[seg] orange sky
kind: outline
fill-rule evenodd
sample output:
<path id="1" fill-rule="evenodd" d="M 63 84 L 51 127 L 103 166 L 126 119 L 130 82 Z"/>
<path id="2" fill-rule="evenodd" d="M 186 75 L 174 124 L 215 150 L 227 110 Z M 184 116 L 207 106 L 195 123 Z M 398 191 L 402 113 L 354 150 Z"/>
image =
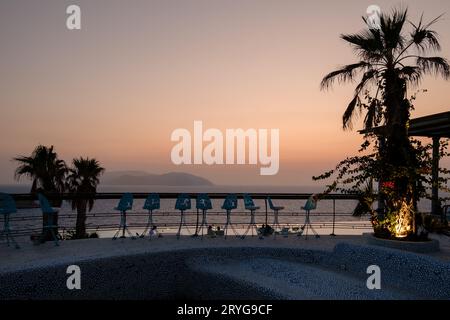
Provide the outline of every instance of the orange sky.
<path id="1" fill-rule="evenodd" d="M 109 170 L 144 170 L 150 172 L 185 171 L 203 176 L 218 184 L 312 185 L 311 176 L 330 168 L 339 160 L 355 153 L 362 139 L 356 132 L 344 132 L 341 128 L 341 116 L 352 93 L 352 86 L 338 87 L 329 92 L 320 92 L 320 79 L 328 72 L 343 64 L 355 61 L 351 49 L 339 39 L 339 34 L 355 32 L 363 28 L 362 16 L 371 1 L 313 1 L 219 0 L 101 1 L 75 1 L 82 9 L 82 31 L 68 31 L 65 27 L 65 7 L 73 1 L 15 1 L 0 1 L 0 40 L 2 49 L 0 63 L 0 183 L 11 183 L 15 165 L 10 159 L 19 154 L 29 154 L 37 144 L 54 145 L 61 157 L 67 161 L 79 155 L 95 157 Z M 268 128 L 280 129 L 280 170 L 277 176 L 259 177 L 259 166 L 173 166 L 169 155 L 174 143 L 170 141 L 170 133 L 177 128 L 192 128 L 194 120 L 201 120 L 206 128 Z M 450 82 L 427 78 L 422 86 L 429 92 L 418 97 L 413 117 L 450 110 Z M 423 11 L 427 20 L 450 10 L 450 1 L 422 1 L 402 1 L 410 8 L 410 18 L 415 21 Z M 436 27 L 444 49 L 441 55 L 450 58 L 450 16 L 447 15 Z M 401 2 L 376 1 L 381 8 L 389 9 Z"/>

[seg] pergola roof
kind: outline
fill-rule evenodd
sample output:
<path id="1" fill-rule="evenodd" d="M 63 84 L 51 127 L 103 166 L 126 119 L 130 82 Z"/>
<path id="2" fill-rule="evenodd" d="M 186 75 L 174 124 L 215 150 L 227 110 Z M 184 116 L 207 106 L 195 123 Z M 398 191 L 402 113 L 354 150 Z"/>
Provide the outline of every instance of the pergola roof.
<path id="1" fill-rule="evenodd" d="M 409 136 L 433 137 L 450 138 L 450 111 L 448 112 L 440 113 L 436 114 L 413 119 L 410 121 L 409 132 Z M 376 127 L 369 131 L 376 133 L 381 133 L 384 129 L 384 127 Z M 362 130 L 358 133 L 365 134 L 369 132 L 366 130 Z"/>

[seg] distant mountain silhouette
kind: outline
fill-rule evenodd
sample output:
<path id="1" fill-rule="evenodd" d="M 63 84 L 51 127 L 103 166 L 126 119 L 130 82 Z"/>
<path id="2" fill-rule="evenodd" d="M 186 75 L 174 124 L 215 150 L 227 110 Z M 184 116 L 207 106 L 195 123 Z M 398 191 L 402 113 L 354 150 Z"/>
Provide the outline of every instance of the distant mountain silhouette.
<path id="1" fill-rule="evenodd" d="M 210 181 L 201 177 L 186 173 L 178 172 L 172 172 L 160 175 L 147 173 L 142 171 L 118 171 L 114 172 L 109 172 L 105 173 L 102 179 L 102 184 L 113 185 L 153 185 L 176 186 L 210 186 L 215 185 Z"/>

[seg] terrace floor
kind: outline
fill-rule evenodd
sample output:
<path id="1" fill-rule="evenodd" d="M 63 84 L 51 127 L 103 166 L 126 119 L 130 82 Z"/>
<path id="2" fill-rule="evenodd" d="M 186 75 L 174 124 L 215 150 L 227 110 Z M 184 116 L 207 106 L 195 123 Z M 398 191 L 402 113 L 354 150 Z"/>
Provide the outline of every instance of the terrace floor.
<path id="1" fill-rule="evenodd" d="M 311 237 L 305 238 L 292 235 L 287 238 L 280 236 L 261 239 L 255 236 L 242 239 L 231 237 L 225 240 L 221 237 L 211 238 L 205 236 L 203 239 L 186 236 L 179 240 L 173 235 L 167 235 L 163 237 L 150 240 L 146 238 L 133 240 L 129 238 L 125 239 L 118 239 L 114 241 L 108 238 L 62 241 L 58 248 L 51 242 L 39 245 L 34 245 L 29 241 L 20 243 L 21 248 L 7 247 L 4 241 L 0 241 L 0 273 L 22 270 L 38 267 L 44 267 L 50 265 L 69 263 L 96 258 L 105 258 L 115 256 L 123 256 L 150 252 L 161 252 L 175 250 L 197 248 L 228 247 L 243 247 L 300 248 L 327 251 L 332 251 L 335 245 L 342 242 L 365 245 L 366 241 L 361 235 L 343 236 L 322 236 L 318 239 Z M 437 253 L 427 254 L 437 259 L 450 262 L 450 236 L 432 235 L 432 238 L 439 239 L 441 251 Z"/>

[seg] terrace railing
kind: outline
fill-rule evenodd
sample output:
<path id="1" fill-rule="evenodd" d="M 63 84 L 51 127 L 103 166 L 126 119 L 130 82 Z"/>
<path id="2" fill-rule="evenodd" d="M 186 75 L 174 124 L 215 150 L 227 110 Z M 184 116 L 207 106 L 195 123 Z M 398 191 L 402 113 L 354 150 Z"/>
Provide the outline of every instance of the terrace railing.
<path id="1" fill-rule="evenodd" d="M 332 236 L 338 231 L 342 233 L 354 233 L 372 230 L 369 217 L 356 218 L 352 216 L 352 212 L 357 203 L 356 195 L 330 194 L 322 197 L 316 210 L 311 213 L 311 224 L 320 231 L 326 229 Z M 294 230 L 304 224 L 305 212 L 301 208 L 311 194 L 275 193 L 251 193 L 252 197 L 261 208 L 256 213 L 256 223 L 260 225 L 265 224 L 272 225 L 273 219 L 273 211 L 268 207 L 267 196 L 275 202 L 285 206 L 284 210 L 279 212 L 280 225 L 288 227 Z M 96 205 L 93 211 L 87 213 L 87 232 L 109 232 L 117 229 L 119 224 L 119 214 L 113 210 L 123 193 L 98 193 L 95 195 Z M 179 224 L 179 211 L 174 209 L 175 201 L 179 193 L 159 193 L 161 201 L 161 209 L 153 212 L 153 219 L 159 230 L 164 233 L 168 232 L 173 233 Z M 42 225 L 42 215 L 38 207 L 34 209 L 19 209 L 17 214 L 11 217 L 10 221 L 15 237 L 26 236 L 40 233 Z M 142 203 L 135 201 L 134 208 L 128 215 L 128 227 L 137 233 L 143 230 L 147 224 L 148 212 L 142 206 L 149 193 L 133 193 L 133 198 L 137 200 L 142 199 Z M 226 222 L 226 212 L 220 208 L 227 193 L 209 193 L 209 197 L 213 200 L 213 208 L 208 211 L 208 221 L 211 225 L 218 226 L 222 229 Z M 71 210 L 70 204 L 65 203 L 59 213 L 59 233 L 64 236 L 69 232 L 74 230 L 77 212 Z M 242 194 L 238 194 L 239 207 L 232 212 L 232 222 L 238 228 L 246 226 L 250 217 L 243 205 Z M 29 205 L 38 197 L 30 194 L 14 194 L 13 198 L 17 201 L 19 208 L 25 203 Z M 186 224 L 191 227 L 195 227 L 197 211 L 193 205 L 191 210 L 186 212 Z M 61 199 L 67 201 L 73 200 L 73 196 L 68 194 L 48 195 L 49 200 Z M 190 195 L 194 205 L 197 193 L 191 193 Z M 341 204 L 347 200 L 346 206 Z"/>

